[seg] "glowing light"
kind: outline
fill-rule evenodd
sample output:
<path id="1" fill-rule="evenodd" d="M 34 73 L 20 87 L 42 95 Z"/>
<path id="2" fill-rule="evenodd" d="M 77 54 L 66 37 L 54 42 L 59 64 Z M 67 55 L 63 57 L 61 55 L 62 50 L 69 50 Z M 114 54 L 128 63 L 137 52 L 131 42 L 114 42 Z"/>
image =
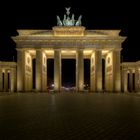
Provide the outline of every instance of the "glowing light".
<path id="1" fill-rule="evenodd" d="M 6 71 L 9 73 L 10 73 L 10 70 Z"/>
<path id="2" fill-rule="evenodd" d="M 103 55 L 108 53 L 110 51 L 108 50 L 103 50 L 102 53 Z"/>
<path id="3" fill-rule="evenodd" d="M 2 69 L 2 73 L 5 73 L 5 69 Z"/>
<path id="4" fill-rule="evenodd" d="M 94 51 L 92 50 L 85 50 L 83 51 L 84 55 L 88 55 L 92 53 Z"/>
<path id="5" fill-rule="evenodd" d="M 54 53 L 54 50 L 46 50 L 45 53 L 51 55 L 55 54 Z"/>
<path id="6" fill-rule="evenodd" d="M 62 50 L 61 53 L 63 54 L 67 54 L 67 55 L 71 54 L 75 54 L 77 52 L 74 50 Z"/>
<path id="7" fill-rule="evenodd" d="M 37 52 L 34 50 L 29 50 L 27 51 L 31 54 L 35 54 Z"/>

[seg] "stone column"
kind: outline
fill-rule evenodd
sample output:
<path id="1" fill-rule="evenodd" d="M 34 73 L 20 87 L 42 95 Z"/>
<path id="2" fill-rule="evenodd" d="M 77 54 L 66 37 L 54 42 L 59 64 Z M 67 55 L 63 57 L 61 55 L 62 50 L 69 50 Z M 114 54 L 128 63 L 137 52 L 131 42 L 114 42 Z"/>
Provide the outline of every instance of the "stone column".
<path id="1" fill-rule="evenodd" d="M 135 70 L 135 91 L 138 92 L 139 91 L 138 89 L 139 85 L 138 87 L 139 83 L 140 85 L 139 81 L 140 83 L 139 75 L 139 71 L 137 67 Z"/>
<path id="2" fill-rule="evenodd" d="M 91 56 L 90 72 L 90 90 L 96 92 L 101 92 L 102 90 L 102 54 L 101 50 L 98 49 L 94 51 Z"/>
<path id="3" fill-rule="evenodd" d="M 128 92 L 128 75 L 127 70 L 123 70 L 123 76 L 124 78 L 122 82 L 123 86 L 123 90 L 124 92 Z"/>
<path id="4" fill-rule="evenodd" d="M 125 71 L 121 66 L 121 91 L 124 92 L 124 81 L 125 77 L 124 79 Z"/>
<path id="5" fill-rule="evenodd" d="M 32 57 L 30 53 L 30 64 L 29 68 L 31 69 L 28 70 L 29 76 L 29 91 L 32 91 L 33 87 L 33 77 L 32 64 Z"/>
<path id="6" fill-rule="evenodd" d="M 32 65 L 31 68 L 30 77 L 29 90 L 32 91 L 33 87 L 33 79 L 32 81 L 33 77 Z"/>
<path id="7" fill-rule="evenodd" d="M 43 53 L 43 73 L 42 77 L 43 75 L 42 79 L 43 83 L 42 84 L 42 91 L 45 91 L 46 93 L 47 89 L 47 59 L 45 53 Z"/>
<path id="8" fill-rule="evenodd" d="M 95 53 L 95 87 L 97 92 L 101 92 L 102 90 L 102 54 L 101 50 L 96 50 Z"/>
<path id="9" fill-rule="evenodd" d="M 4 91 L 8 91 L 8 72 L 9 71 L 5 70 L 4 77 Z"/>
<path id="10" fill-rule="evenodd" d="M 10 77 L 10 91 L 13 92 L 14 92 L 14 68 L 11 68 Z"/>
<path id="11" fill-rule="evenodd" d="M 112 81 L 113 81 L 112 78 L 113 76 L 112 77 L 113 73 L 112 70 L 113 72 L 112 68 L 113 66 L 112 65 L 112 60 L 113 62 L 112 57 L 112 52 L 110 52 L 106 55 L 105 60 L 105 91 L 110 92 L 114 91 L 113 90 L 113 86 Z"/>
<path id="12" fill-rule="evenodd" d="M 25 91 L 25 81 L 26 83 L 25 78 L 26 75 L 25 70 L 25 50 L 19 49 L 17 51 L 17 91 Z"/>
<path id="13" fill-rule="evenodd" d="M 83 51 L 84 50 L 81 49 L 77 50 L 76 63 L 76 87 L 77 91 L 83 91 L 84 85 L 84 64 Z"/>
<path id="14" fill-rule="evenodd" d="M 17 68 L 18 67 L 14 68 L 14 91 L 17 91 Z"/>
<path id="15" fill-rule="evenodd" d="M 90 65 L 90 89 L 91 93 L 93 91 L 95 91 L 95 60 L 94 53 L 91 54 Z"/>
<path id="16" fill-rule="evenodd" d="M 133 90 L 133 75 L 132 70 L 130 70 L 129 77 L 129 89 L 131 93 Z"/>
<path id="17" fill-rule="evenodd" d="M 3 89 L 3 82 L 2 73 L 2 69 L 0 67 L 0 93 Z"/>
<path id="18" fill-rule="evenodd" d="M 113 60 L 112 64 L 113 66 L 113 82 L 112 80 L 113 84 L 113 91 L 118 92 L 122 91 L 121 90 L 121 84 L 120 69 L 120 50 L 113 50 L 112 54 Z"/>
<path id="19" fill-rule="evenodd" d="M 138 80 L 137 85 L 137 89 L 140 93 L 140 69 L 138 72 Z"/>
<path id="20" fill-rule="evenodd" d="M 10 91 L 12 92 L 16 91 L 16 72 L 15 68 L 11 68 L 10 79 Z"/>
<path id="21" fill-rule="evenodd" d="M 42 59 L 43 55 L 42 57 L 42 52 L 39 48 L 37 51 L 36 49 L 36 91 L 42 91 L 42 64 L 43 66 L 42 62 L 44 61 Z"/>
<path id="22" fill-rule="evenodd" d="M 11 68 L 9 72 L 7 72 L 7 75 L 8 77 L 7 78 L 8 79 L 8 83 L 7 83 L 9 87 L 8 87 L 8 91 L 10 91 L 11 92 Z M 9 76 L 8 75 L 9 75 Z M 9 78 L 9 79 L 8 78 Z"/>
<path id="23" fill-rule="evenodd" d="M 59 49 L 55 49 L 54 52 L 54 90 L 56 91 L 60 91 L 61 89 L 61 53 Z"/>
<path id="24" fill-rule="evenodd" d="M 37 49 L 36 52 L 36 91 L 46 91 L 47 89 L 46 80 L 47 82 L 46 71 L 46 59 L 45 61 L 46 57 L 44 53 L 41 49 Z"/>

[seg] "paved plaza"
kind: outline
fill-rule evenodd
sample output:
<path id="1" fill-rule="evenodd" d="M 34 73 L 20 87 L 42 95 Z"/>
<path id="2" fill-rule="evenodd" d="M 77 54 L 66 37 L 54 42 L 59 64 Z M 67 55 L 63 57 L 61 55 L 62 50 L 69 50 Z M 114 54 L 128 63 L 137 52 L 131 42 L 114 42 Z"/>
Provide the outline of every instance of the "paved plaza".
<path id="1" fill-rule="evenodd" d="M 20 93 L 8 94 L 0 93 L 0 140 L 80 140 L 84 139 L 85 140 L 140 140 L 140 95 L 132 93 L 126 94 L 117 94 L 87 93 L 81 93 L 83 94 L 75 93 L 56 94 L 38 93 Z"/>

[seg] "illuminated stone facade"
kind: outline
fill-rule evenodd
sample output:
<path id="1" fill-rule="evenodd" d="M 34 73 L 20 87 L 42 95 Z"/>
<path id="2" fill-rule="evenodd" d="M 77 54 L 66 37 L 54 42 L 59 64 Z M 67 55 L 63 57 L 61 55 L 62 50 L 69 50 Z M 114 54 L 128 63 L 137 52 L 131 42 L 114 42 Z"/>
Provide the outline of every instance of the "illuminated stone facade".
<path id="1" fill-rule="evenodd" d="M 16 91 L 17 87 L 16 89 L 17 85 L 15 84 L 17 84 L 17 80 L 16 76 L 17 76 L 16 72 L 17 64 L 14 62 L 1 62 L 0 60 L 0 92 L 12 92 Z"/>
<path id="2" fill-rule="evenodd" d="M 36 59 L 36 72 L 35 77 L 36 85 L 35 87 L 36 91 L 47 91 L 47 67 L 46 62 L 48 58 L 54 58 L 54 91 L 61 91 L 61 82 L 62 84 L 61 75 L 61 59 L 76 59 L 76 91 L 84 91 L 84 59 L 90 59 L 90 92 L 103 92 L 103 86 L 102 79 L 103 81 L 102 68 L 102 59 L 106 60 L 105 61 L 105 75 L 104 90 L 110 92 L 121 92 L 121 73 L 120 58 L 121 44 L 126 38 L 119 35 L 120 30 L 87 30 L 82 26 L 57 26 L 52 28 L 54 30 L 18 30 L 19 36 L 12 37 L 15 42 L 16 42 L 17 46 L 17 91 L 32 91 L 33 87 L 32 81 L 33 77 L 32 59 Z"/>
<path id="3" fill-rule="evenodd" d="M 62 65 L 61 59 L 76 59 L 76 91 L 84 91 L 84 59 L 90 59 L 90 92 L 100 92 L 104 91 L 111 92 L 134 92 L 132 91 L 140 92 L 140 62 L 128 62 L 120 63 L 120 58 L 121 44 L 126 38 L 119 36 L 120 30 L 87 30 L 82 26 L 57 26 L 52 28 L 52 30 L 18 30 L 19 35 L 11 38 L 16 42 L 17 46 L 17 62 L 0 62 L 0 91 L 4 92 L 9 91 L 27 92 L 32 91 L 43 92 L 47 92 L 47 59 L 51 58 L 54 59 L 54 91 L 62 91 L 62 71 L 61 69 Z M 36 62 L 34 78 L 33 76 L 33 58 Z M 33 77 L 35 80 L 35 89 L 33 89 Z M 105 64 L 101 63 L 104 59 Z M 104 70 L 104 75 L 103 72 L 103 68 Z"/>
<path id="4" fill-rule="evenodd" d="M 11 38 L 16 42 L 17 56 L 17 64 L 13 62 L 0 62 L 0 91 L 11 91 L 26 92 L 32 91 L 43 92 L 47 92 L 47 85 L 48 87 L 47 78 L 47 60 L 50 58 L 54 59 L 54 91 L 62 91 L 62 63 L 61 59 L 76 59 L 76 83 L 75 87 L 76 91 L 84 91 L 84 59 L 90 59 L 90 92 L 100 92 L 104 91 L 111 92 L 118 92 L 122 91 L 126 92 L 131 91 L 140 91 L 140 62 L 128 63 L 122 63 L 121 65 L 120 59 L 121 45 L 125 38 L 119 35 L 120 30 L 88 30 L 83 26 L 81 20 L 82 16 L 81 14 L 77 20 L 75 20 L 75 14 L 70 15 L 70 7 L 67 7 L 64 16 L 63 20 L 57 15 L 57 26 L 53 27 L 52 30 L 18 30 L 19 35 Z M 33 58 L 35 61 L 35 71 L 33 68 Z"/>
<path id="5" fill-rule="evenodd" d="M 139 92 L 140 90 L 140 61 L 136 61 L 138 62 L 125 62 L 121 64 L 122 70 L 122 91 L 125 92 Z"/>

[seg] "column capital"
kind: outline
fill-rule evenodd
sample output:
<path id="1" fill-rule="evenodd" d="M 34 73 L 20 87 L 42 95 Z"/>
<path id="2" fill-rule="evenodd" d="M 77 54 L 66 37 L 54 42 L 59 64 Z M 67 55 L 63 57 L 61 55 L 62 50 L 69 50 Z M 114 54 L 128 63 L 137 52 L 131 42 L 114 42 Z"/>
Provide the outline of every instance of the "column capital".
<path id="1" fill-rule="evenodd" d="M 61 49 L 59 48 L 55 48 L 54 51 L 61 51 Z"/>
<path id="2" fill-rule="evenodd" d="M 97 51 L 102 51 L 102 48 L 98 48 L 94 49 L 95 53 Z"/>
<path id="3" fill-rule="evenodd" d="M 36 48 L 36 51 L 43 51 L 43 49 L 41 48 Z"/>
<path id="4" fill-rule="evenodd" d="M 77 52 L 79 50 L 84 50 L 84 48 L 77 48 Z"/>
<path id="5" fill-rule="evenodd" d="M 24 48 L 16 48 L 17 51 L 21 51 L 22 52 L 27 50 Z"/>

